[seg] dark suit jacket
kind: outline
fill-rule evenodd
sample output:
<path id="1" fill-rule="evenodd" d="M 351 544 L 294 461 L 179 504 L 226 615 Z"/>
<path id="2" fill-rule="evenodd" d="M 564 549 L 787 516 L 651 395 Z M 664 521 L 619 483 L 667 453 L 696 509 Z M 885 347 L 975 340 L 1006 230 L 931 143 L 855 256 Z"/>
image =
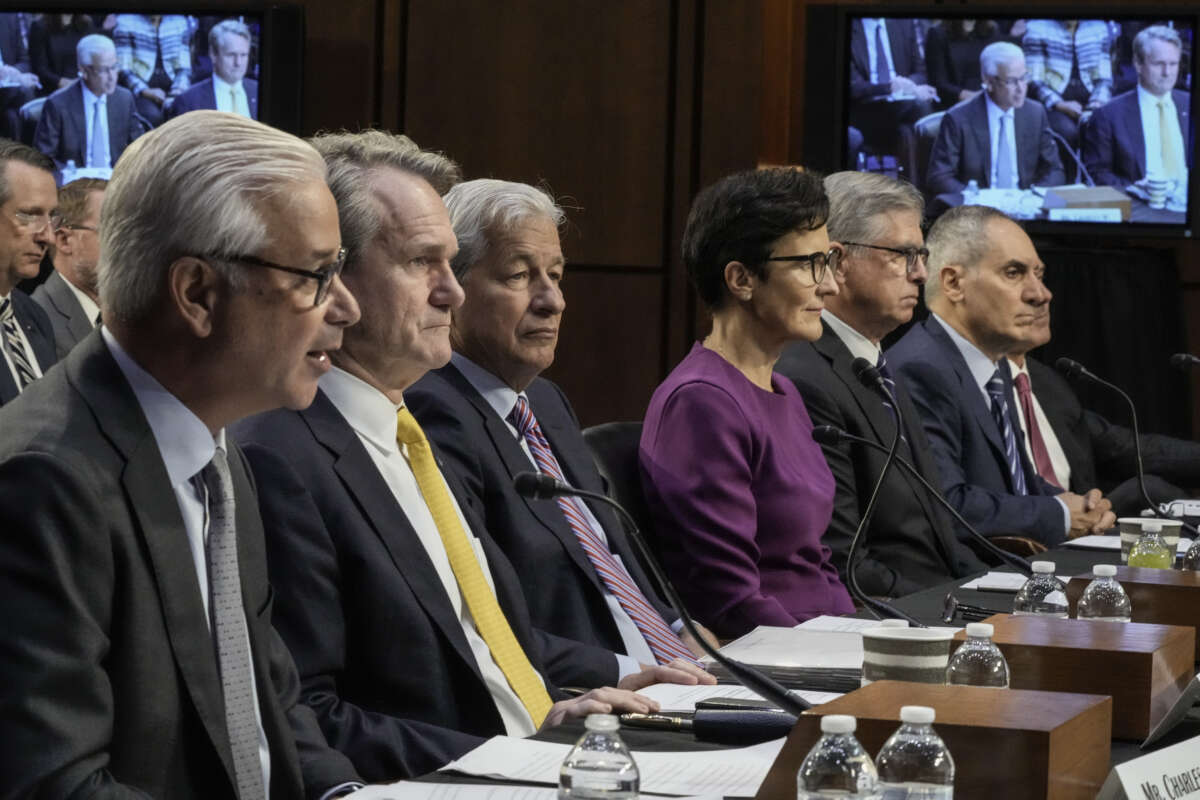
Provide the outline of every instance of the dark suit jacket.
<path id="1" fill-rule="evenodd" d="M 604 587 L 556 502 L 523 498 L 512 489 L 515 474 L 536 470 L 505 423 L 452 364 L 426 375 L 405 393 L 405 400 L 474 501 L 484 511 L 486 527 L 520 575 L 534 625 L 553 633 L 623 653 L 625 648 L 604 599 Z M 557 385 L 539 377 L 526 389 L 530 405 L 569 483 L 579 488 L 602 493 L 603 484 L 572 409 Z M 613 511 L 602 504 L 587 504 L 603 527 L 612 551 L 618 555 L 648 599 L 670 624 L 679 616 L 656 597 Z"/>
<path id="2" fill-rule="evenodd" d="M 192 110 L 217 108 L 212 79 L 208 78 L 193 85 L 174 99 L 165 116 L 169 119 Z M 258 120 L 258 82 L 252 79 L 244 78 L 243 86 L 247 99 L 247 103 L 251 118 Z"/>
<path id="3" fill-rule="evenodd" d="M 84 116 L 83 93 L 80 80 L 71 85 L 56 91 L 47 98 L 34 135 L 34 147 L 52 158 L 60 170 L 72 159 L 79 168 L 86 166 L 87 125 Z M 142 126 L 134 117 L 135 107 L 133 95 L 126 89 L 118 86 L 106 99 L 110 158 L 114 167 L 123 150 L 142 133 Z"/>
<path id="4" fill-rule="evenodd" d="M 303 700 L 315 710 L 330 743 L 348 755 L 368 781 L 390 780 L 426 772 L 480 744 L 481 738 L 505 733 L 503 724 L 431 560 L 359 438 L 324 393 L 319 392 L 312 406 L 303 412 L 280 410 L 253 417 L 236 427 L 262 490 L 259 498 L 267 536 L 272 582 L 279 597 L 278 629 L 295 657 L 303 683 Z M 479 523 L 476 511 L 451 472 L 442 470 L 486 555 L 501 606 L 534 667 L 544 676 L 554 697 L 553 684 L 595 686 L 616 682 L 616 660 L 612 653 L 554 637 L 532 628 L 519 581 L 504 556 Z"/>
<path id="5" fill-rule="evenodd" d="M 867 594 L 896 597 L 986 569 L 986 564 L 956 538 L 953 522 L 912 476 L 895 465 L 880 489 L 878 512 L 859 543 L 857 577 Z M 826 323 L 823 335 L 816 342 L 797 342 L 786 349 L 774 370 L 794 380 L 815 425 L 829 425 L 890 447 L 895 431 L 895 419 L 877 394 L 863 386 L 852 371 L 853 355 Z M 843 577 L 851 541 L 887 455 L 862 445 L 822 447 L 837 484 L 833 516 L 824 538 Z M 936 486 L 938 478 L 917 412 L 899 380 L 895 389 L 905 423 L 906 444 L 902 442 L 898 454 L 910 461 Z"/>
<path id="6" fill-rule="evenodd" d="M 152 431 L 126 381 L 97 331 L 61 364 L 0 411 L 0 499 L 4 535 L 0 537 L 0 607 L 10 609 L 0 650 L 0 796 L 96 798 L 236 798 L 217 661 L 181 514 Z M 272 595 L 268 586 L 261 525 L 245 463 L 234 447 L 229 458 L 236 498 L 240 576 L 261 714 L 271 753 L 271 798 L 314 798 L 355 775 L 348 761 L 326 745 L 311 711 L 298 703 L 299 683 L 291 658 L 271 627 Z"/>
<path id="7" fill-rule="evenodd" d="M 1005 458 L 1002 435 L 961 353 L 938 321 L 931 316 L 914 326 L 887 353 L 889 366 L 905 383 L 924 425 L 946 498 L 962 516 L 985 535 L 1024 535 L 1052 546 L 1065 539 L 1063 506 L 1051 496 L 1060 491 L 1037 476 L 1023 448 L 1019 446 L 1028 492 L 1026 496 L 1013 495 L 1012 477 Z M 1010 380 L 1006 381 L 1011 425 L 1019 443 L 1022 437 Z M 1007 376 L 1007 361 L 1001 361 L 1001 372 Z"/>
<path id="8" fill-rule="evenodd" d="M 33 350 L 33 354 L 44 374 L 58 359 L 55 353 L 55 339 L 50 319 L 41 306 L 19 289 L 13 288 L 11 295 L 14 314 Z M 6 363 L 0 363 L 0 405 L 5 404 L 17 397 L 19 393 L 11 371 Z"/>
<path id="9" fill-rule="evenodd" d="M 1118 96 L 1095 111 L 1083 130 L 1081 151 L 1083 160 L 1096 184 L 1106 184 L 1122 189 L 1145 176 L 1145 143 L 1136 88 Z M 1193 162 L 1194 132 L 1191 127 L 1189 94 L 1183 91 L 1173 89 L 1172 98 L 1175 106 L 1184 145 L 1186 164 L 1190 168 Z"/>
<path id="10" fill-rule="evenodd" d="M 885 23 L 895 74 L 907 77 L 919 85 L 926 82 L 924 64 L 917 45 L 915 31 L 910 19 L 886 19 Z M 852 103 L 891 94 L 890 83 L 872 83 L 870 79 L 870 65 L 868 48 L 874 48 L 874 42 L 867 43 L 862 23 L 855 23 L 851 28 L 850 96 Z"/>
<path id="11" fill-rule="evenodd" d="M 31 72 L 28 50 L 21 36 L 20 25 L 17 13 L 0 13 L 0 55 L 5 65 L 13 66 L 24 72 Z"/>
<path id="12" fill-rule="evenodd" d="M 73 347 L 94 329 L 93 320 L 88 318 L 74 293 L 60 273 L 54 271 L 34 292 L 32 297 L 46 313 L 52 326 L 55 349 L 57 359 L 63 359 Z"/>
<path id="13" fill-rule="evenodd" d="M 982 188 L 989 187 L 992 166 L 990 141 L 985 94 L 981 94 L 949 110 L 942 118 L 938 134 L 930 155 L 927 184 L 934 194 L 960 192 L 972 178 Z M 1022 106 L 1015 109 L 1014 118 L 1019 188 L 1025 189 L 1032 185 L 1061 185 L 1065 179 L 1056 144 L 1050 133 L 1045 110 L 1041 104 L 1027 98 Z"/>

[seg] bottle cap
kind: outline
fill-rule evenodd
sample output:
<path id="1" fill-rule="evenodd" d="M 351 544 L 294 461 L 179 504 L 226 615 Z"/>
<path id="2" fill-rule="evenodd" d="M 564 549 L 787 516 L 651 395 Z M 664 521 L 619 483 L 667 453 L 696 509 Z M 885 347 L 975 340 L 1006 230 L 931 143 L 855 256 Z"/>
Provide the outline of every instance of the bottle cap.
<path id="1" fill-rule="evenodd" d="M 1146 521 L 1141 524 L 1142 532 L 1143 534 L 1150 533 L 1161 533 L 1162 529 L 1162 525 L 1161 522 L 1155 521 Z"/>
<path id="2" fill-rule="evenodd" d="M 886 619 L 879 622 L 879 627 L 890 628 L 905 628 L 909 627 L 909 621 L 902 619 Z"/>
<path id="3" fill-rule="evenodd" d="M 1096 577 L 1114 577 L 1116 574 L 1116 569 L 1115 565 L 1107 564 L 1098 564 L 1093 566 L 1093 575 Z"/>
<path id="4" fill-rule="evenodd" d="M 918 724 L 931 724 L 935 719 L 935 711 L 933 708 L 924 706 L 903 706 L 900 711 L 900 718 L 902 722 Z"/>
<path id="5" fill-rule="evenodd" d="M 590 731 L 600 731 L 609 732 L 619 730 L 619 721 L 617 716 L 610 714 L 590 714 L 586 717 L 585 724 L 585 728 Z"/>
<path id="6" fill-rule="evenodd" d="M 1039 574 L 1052 574 L 1055 572 L 1056 566 L 1054 562 L 1048 561 L 1034 561 L 1031 565 L 1033 572 Z"/>
<path id="7" fill-rule="evenodd" d="M 987 623 L 977 623 L 968 623 L 966 626 L 966 635 L 969 637 L 984 637 L 991 638 L 994 633 L 994 625 Z"/>
<path id="8" fill-rule="evenodd" d="M 854 733 L 856 726 L 856 717 L 849 715 L 826 715 L 821 718 L 820 728 L 823 733 L 844 734 Z"/>

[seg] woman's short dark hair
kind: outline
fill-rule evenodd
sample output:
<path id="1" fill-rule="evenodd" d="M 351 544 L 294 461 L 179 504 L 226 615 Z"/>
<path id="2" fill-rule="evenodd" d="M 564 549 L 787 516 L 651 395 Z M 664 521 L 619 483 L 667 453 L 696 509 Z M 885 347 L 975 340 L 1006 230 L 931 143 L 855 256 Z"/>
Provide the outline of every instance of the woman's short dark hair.
<path id="1" fill-rule="evenodd" d="M 689 277 L 702 300 L 711 311 L 724 305 L 727 294 L 724 284 L 724 268 L 730 261 L 740 261 L 761 278 L 765 276 L 764 260 L 769 257 L 771 247 L 778 239 L 792 232 L 817 230 L 827 222 L 829 205 L 820 174 L 783 167 L 741 172 L 726 177 L 702 190 L 693 203 L 683 237 L 682 250 Z"/>

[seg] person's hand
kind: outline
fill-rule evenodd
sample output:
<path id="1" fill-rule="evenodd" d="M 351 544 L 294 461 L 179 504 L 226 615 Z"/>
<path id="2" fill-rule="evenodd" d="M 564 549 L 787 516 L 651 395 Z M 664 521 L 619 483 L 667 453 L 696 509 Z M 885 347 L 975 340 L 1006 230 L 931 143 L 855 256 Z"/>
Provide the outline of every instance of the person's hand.
<path id="1" fill-rule="evenodd" d="M 147 87 L 140 92 L 141 96 L 145 97 L 153 102 L 157 105 L 162 106 L 166 98 L 166 93 L 161 89 Z"/>
<path id="2" fill-rule="evenodd" d="M 659 711 L 661 706 L 654 700 L 623 689 L 607 687 L 591 690 L 580 696 L 554 703 L 541 726 L 541 731 L 558 725 L 568 719 L 581 718 L 594 714 L 624 713 L 629 712 L 647 714 Z"/>
<path id="3" fill-rule="evenodd" d="M 39 77 L 33 73 L 29 73 L 19 72 L 17 79 L 21 86 L 28 89 L 41 89 L 41 83 Z"/>
<path id="4" fill-rule="evenodd" d="M 937 101 L 940 99 L 936 89 L 932 86 L 925 84 L 915 86 L 915 93 L 918 100 L 933 101 Z"/>
<path id="5" fill-rule="evenodd" d="M 1098 489 L 1092 489 L 1084 495 L 1067 492 L 1057 495 L 1067 506 L 1070 512 L 1071 521 L 1068 538 L 1075 538 L 1085 535 L 1101 533 L 1115 525 L 1115 516 L 1111 510 L 1111 502 L 1102 496 Z"/>
<path id="6" fill-rule="evenodd" d="M 892 77 L 890 85 L 891 93 L 897 95 L 911 95 L 916 93 L 917 86 L 910 78 L 903 76 L 897 75 Z"/>
<path id="7" fill-rule="evenodd" d="M 697 658 L 703 658 L 707 654 L 686 629 L 681 629 L 680 634 L 681 640 Z M 717 649 L 721 646 L 716 636 L 710 631 L 698 623 L 694 624 L 701 636 L 712 648 Z"/>
<path id="8" fill-rule="evenodd" d="M 1078 101 L 1060 101 L 1054 104 L 1053 108 L 1058 111 L 1070 117 L 1075 120 L 1079 119 L 1083 112 L 1083 107 Z"/>
<path id="9" fill-rule="evenodd" d="M 976 96 L 981 90 L 973 90 L 964 89 L 959 92 L 958 99 L 959 102 L 965 101 L 970 99 Z"/>
<path id="10" fill-rule="evenodd" d="M 15 67 L 8 65 L 0 65 L 0 80 L 11 81 L 18 80 L 21 73 Z"/>
<path id="11" fill-rule="evenodd" d="M 633 691 L 658 683 L 669 683 L 685 685 L 716 685 L 716 679 L 697 665 L 682 659 L 676 659 L 666 665 L 641 665 L 641 671 L 625 676 L 618 684 L 618 688 Z"/>

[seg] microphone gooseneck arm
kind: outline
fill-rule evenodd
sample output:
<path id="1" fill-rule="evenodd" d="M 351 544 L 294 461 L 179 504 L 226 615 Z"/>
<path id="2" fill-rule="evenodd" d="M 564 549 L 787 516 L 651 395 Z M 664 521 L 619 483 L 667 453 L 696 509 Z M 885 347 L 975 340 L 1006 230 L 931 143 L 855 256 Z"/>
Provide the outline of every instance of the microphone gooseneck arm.
<path id="1" fill-rule="evenodd" d="M 1051 135 L 1054 139 L 1062 144 L 1070 155 L 1079 169 L 1081 174 L 1085 179 L 1089 187 L 1095 187 L 1095 183 L 1083 162 L 1079 154 L 1062 135 L 1061 135 L 1048 126 L 1043 130 Z"/>
<path id="2" fill-rule="evenodd" d="M 1177 369 L 1183 371 L 1196 367 L 1200 367 L 1200 357 L 1187 353 L 1176 353 L 1170 357 L 1170 365 Z"/>
<path id="3" fill-rule="evenodd" d="M 530 472 L 524 472 L 514 476 L 514 487 L 520 495 L 541 499 L 551 499 L 560 495 L 570 495 L 601 502 L 615 509 L 624 522 L 633 541 L 656 579 L 668 595 L 668 600 L 680 616 L 683 626 L 705 652 L 724 667 L 740 684 L 777 704 L 785 711 L 797 716 L 812 708 L 809 703 L 757 669 L 724 655 L 710 645 L 700 633 L 677 592 L 644 539 L 634 519 L 622 505 L 606 495 L 576 488 L 551 476 Z"/>

